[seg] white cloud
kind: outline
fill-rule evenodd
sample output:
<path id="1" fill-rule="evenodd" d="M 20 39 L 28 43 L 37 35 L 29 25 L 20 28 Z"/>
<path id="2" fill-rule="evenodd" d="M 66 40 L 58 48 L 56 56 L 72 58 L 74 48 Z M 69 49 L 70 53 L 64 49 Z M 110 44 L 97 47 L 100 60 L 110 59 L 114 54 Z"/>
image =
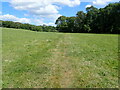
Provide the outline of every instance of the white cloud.
<path id="1" fill-rule="evenodd" d="M 30 15 L 28 14 L 24 14 L 25 17 L 26 15 L 26 17 Z"/>
<path id="2" fill-rule="evenodd" d="M 90 3 L 91 1 L 91 5 L 86 5 L 85 8 L 92 6 L 92 5 L 98 7 L 96 6 L 101 6 L 99 7 L 103 6 L 102 7 L 105 6 L 109 3 L 112 2 L 118 2 L 120 0 L 91 0 Z"/>
<path id="3" fill-rule="evenodd" d="M 55 26 L 55 23 L 49 22 L 51 23 L 43 23 L 46 25 L 51 26 Z"/>
<path id="4" fill-rule="evenodd" d="M 31 23 L 31 20 L 27 18 L 19 18 L 13 15 L 7 14 L 5 15 L 0 15 L 0 20 L 11 21 L 24 23 Z"/>
<path id="5" fill-rule="evenodd" d="M 36 23 L 36 25 L 42 24 L 51 25 L 55 25 L 54 23 L 56 19 L 60 16 L 62 15 L 59 13 L 59 11 L 63 5 L 70 6 L 68 7 L 73 7 L 77 5 L 80 5 L 80 0 L 18 0 L 20 1 L 16 0 L 11 0 L 11 2 L 10 2 L 13 8 L 14 8 L 18 10 L 23 10 L 28 11 L 29 15 L 29 16 L 33 16 L 35 19 L 37 16 L 37 19 L 33 20 L 32 21 L 31 19 L 32 23 Z M 36 20 L 38 19 L 39 19 L 39 18 L 45 19 L 41 21 L 41 19 L 40 20 Z M 45 23 L 43 22 L 47 22 L 45 21 L 46 19 L 48 23 Z M 27 15 L 25 14 L 23 15 L 27 17 Z"/>
<path id="6" fill-rule="evenodd" d="M 111 0 L 96 0 L 92 2 L 94 6 L 95 5 L 106 5 L 107 3 L 113 1 Z"/>
<path id="7" fill-rule="evenodd" d="M 56 3 L 69 6 L 69 7 L 73 7 L 77 5 L 80 5 L 80 0 L 71 0 L 73 1 L 69 0 L 52 0 L 53 3 Z"/>
<path id="8" fill-rule="evenodd" d="M 1 10 L 0 12 L 0 16 L 2 14 Z"/>
<path id="9" fill-rule="evenodd" d="M 36 19 L 31 19 L 32 23 L 30 24 L 39 25 L 43 25 L 44 24 L 48 26 L 55 26 L 55 23 L 53 21 L 45 22 L 45 19 L 41 18 L 34 18 Z"/>
<path id="10" fill-rule="evenodd" d="M 45 23 L 43 18 L 29 18 L 31 19 L 25 18 L 19 18 L 13 15 L 7 14 L 5 15 L 0 15 L 0 20 L 7 21 L 11 21 L 23 23 L 27 23 L 37 25 L 44 25 L 42 24 L 48 25 L 55 26 L 55 23 L 53 22 Z"/>
<path id="11" fill-rule="evenodd" d="M 85 8 L 93 6 L 91 5 L 86 5 Z"/>
<path id="12" fill-rule="evenodd" d="M 32 24 L 39 25 L 43 25 L 44 21 L 44 19 L 40 19 L 34 18 L 36 19 L 31 19 L 32 23 Z"/>
<path id="13" fill-rule="evenodd" d="M 61 7 L 61 5 L 66 5 L 70 7 L 73 7 L 80 4 L 80 0 L 71 0 L 73 1 L 69 0 L 18 0 L 20 1 L 16 0 L 12 0 L 11 3 L 11 4 L 15 9 L 20 10 L 25 10 L 29 12 L 30 14 L 39 16 L 41 17 L 45 17 L 55 19 L 59 17 L 59 15 L 60 17 L 59 10 Z"/>
<path id="14" fill-rule="evenodd" d="M 11 0 L 1 0 L 1 2 L 11 2 Z"/>

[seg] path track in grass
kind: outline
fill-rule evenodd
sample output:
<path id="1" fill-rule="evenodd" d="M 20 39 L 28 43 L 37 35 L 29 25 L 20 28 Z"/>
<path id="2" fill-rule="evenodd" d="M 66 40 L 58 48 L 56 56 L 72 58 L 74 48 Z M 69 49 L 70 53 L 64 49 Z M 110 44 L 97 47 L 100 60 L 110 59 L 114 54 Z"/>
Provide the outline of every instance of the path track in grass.
<path id="1" fill-rule="evenodd" d="M 64 34 L 64 37 L 61 39 L 60 40 L 56 46 L 56 48 L 51 51 L 53 51 L 53 55 L 51 59 L 50 60 L 52 64 L 51 69 L 51 77 L 50 75 L 49 79 L 51 82 L 51 86 L 49 87 L 54 87 L 58 88 L 62 87 L 63 88 L 69 87 L 71 86 L 72 78 L 73 80 L 73 75 L 74 71 L 72 69 L 70 61 L 69 63 L 70 58 L 66 55 L 67 51 L 67 47 L 69 46 L 71 42 L 70 39 L 70 35 L 68 34 Z"/>

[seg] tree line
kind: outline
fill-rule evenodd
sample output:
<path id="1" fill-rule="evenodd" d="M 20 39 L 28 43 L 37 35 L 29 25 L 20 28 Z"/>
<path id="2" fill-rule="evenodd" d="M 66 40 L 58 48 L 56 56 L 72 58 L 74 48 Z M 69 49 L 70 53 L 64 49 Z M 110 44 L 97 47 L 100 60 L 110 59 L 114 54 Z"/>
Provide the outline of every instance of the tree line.
<path id="1" fill-rule="evenodd" d="M 111 33 L 115 34 L 120 33 L 120 2 L 116 2 L 118 3 L 112 3 L 107 5 L 106 7 L 102 8 L 99 9 L 93 6 L 89 7 L 86 8 L 86 13 L 85 13 L 82 11 L 78 11 L 76 15 L 76 16 L 71 17 L 61 16 L 56 20 L 55 24 L 57 25 L 56 28 L 59 32 L 63 32 L 76 33 Z"/>
<path id="2" fill-rule="evenodd" d="M 93 6 L 89 7 L 86 8 L 86 13 L 85 13 L 82 11 L 78 11 L 76 15 L 76 16 L 71 17 L 61 16 L 57 19 L 55 23 L 56 25 L 56 27 L 52 26 L 41 25 L 39 26 L 33 25 L 26 23 L 25 24 L 17 22 L 8 21 L 4 21 L 0 20 L 0 22 L 3 22 L 0 25 L 0 27 L 14 28 L 19 29 L 26 29 L 34 31 L 47 32 L 57 32 L 55 31 L 61 32 L 78 33 L 110 33 L 117 34 L 119 33 L 120 35 L 120 2 L 116 2 L 118 3 L 112 3 L 107 5 L 106 7 L 102 8 L 99 9 Z"/>
<path id="3" fill-rule="evenodd" d="M 17 22 L 9 21 L 4 21 L 0 20 L 1 24 L 0 23 L 0 27 L 12 28 L 21 29 L 25 29 L 34 31 L 43 32 L 56 32 L 56 27 L 52 26 L 41 25 L 39 26 L 33 25 L 26 23 L 25 24 Z"/>

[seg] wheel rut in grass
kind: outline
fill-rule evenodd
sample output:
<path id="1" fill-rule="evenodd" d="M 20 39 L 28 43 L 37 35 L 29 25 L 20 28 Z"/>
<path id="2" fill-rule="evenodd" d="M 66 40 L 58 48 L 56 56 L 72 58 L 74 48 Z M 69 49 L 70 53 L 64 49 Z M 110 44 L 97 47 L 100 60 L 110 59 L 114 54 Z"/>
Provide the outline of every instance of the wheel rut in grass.
<path id="1" fill-rule="evenodd" d="M 71 67 L 70 61 L 69 61 L 70 59 L 67 55 L 67 51 L 68 53 L 67 49 L 71 42 L 70 41 L 70 36 L 69 34 L 65 34 L 64 33 L 63 38 L 62 37 L 56 46 L 55 50 L 54 48 L 53 51 L 53 55 L 51 59 L 52 66 L 51 67 L 51 74 L 49 78 L 50 83 L 50 87 L 59 88 L 66 88 L 71 86 L 71 84 L 73 77 L 73 73 L 74 73 Z"/>

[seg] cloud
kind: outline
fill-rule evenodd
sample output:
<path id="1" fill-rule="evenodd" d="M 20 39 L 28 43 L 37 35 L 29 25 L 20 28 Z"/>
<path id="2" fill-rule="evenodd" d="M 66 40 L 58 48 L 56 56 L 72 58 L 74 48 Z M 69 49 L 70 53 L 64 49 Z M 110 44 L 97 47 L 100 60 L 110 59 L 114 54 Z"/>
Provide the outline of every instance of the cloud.
<path id="1" fill-rule="evenodd" d="M 107 3 L 113 1 L 111 0 L 96 0 L 92 2 L 94 6 L 95 5 L 106 5 Z"/>
<path id="2" fill-rule="evenodd" d="M 29 16 L 29 14 L 24 14 L 25 17 Z"/>
<path id="3" fill-rule="evenodd" d="M 73 1 L 69 0 L 52 0 L 53 3 L 56 3 L 69 6 L 69 7 L 73 7 L 77 5 L 80 5 L 80 0 L 71 0 Z"/>
<path id="4" fill-rule="evenodd" d="M 13 0 L 10 2 L 13 7 L 18 10 L 25 10 L 29 12 L 30 14 L 42 17 L 46 17 L 55 19 L 59 17 L 60 16 L 59 11 L 61 7 L 61 5 L 66 5 L 70 7 L 73 7 L 77 5 L 80 5 L 80 0 L 71 0 L 73 1 L 69 0 L 28 0 L 30 1 L 22 0 L 17 1 L 19 0 Z"/>
<path id="5" fill-rule="evenodd" d="M 1 10 L 0 12 L 0 16 L 2 14 Z"/>
<path id="6" fill-rule="evenodd" d="M 16 0 L 11 0 L 10 4 L 11 4 L 12 7 L 18 10 L 23 10 L 28 11 L 29 16 L 33 16 L 34 18 L 38 18 L 34 20 L 31 21 L 34 23 L 37 21 L 39 23 L 35 23 L 38 25 L 39 24 L 43 24 L 41 23 L 48 25 L 53 25 L 56 19 L 60 16 L 62 15 L 59 13 L 59 10 L 64 6 L 75 7 L 73 6 L 80 5 L 80 0 L 18 0 L 20 1 Z M 49 20 L 49 22 L 47 21 L 48 23 L 43 23 L 46 22 L 45 20 Z M 27 15 L 25 14 L 23 15 L 27 17 Z M 41 21 L 42 20 L 39 18 L 45 19 Z M 38 20 L 37 19 L 40 19 L 40 21 Z"/>
<path id="7" fill-rule="evenodd" d="M 91 6 L 92 4 L 92 6 L 101 7 L 105 6 L 110 2 L 119 2 L 119 0 L 91 0 L 91 5 L 86 5 L 86 8 Z"/>
<path id="8" fill-rule="evenodd" d="M 45 25 L 50 26 L 56 26 L 55 23 L 49 22 L 51 23 L 44 23 Z"/>
<path id="9" fill-rule="evenodd" d="M 55 26 L 55 25 L 53 22 L 45 23 L 43 18 L 29 18 L 31 19 L 25 18 L 19 18 L 13 15 L 7 14 L 5 15 L 0 15 L 0 20 L 6 21 L 10 21 L 23 23 L 27 23 L 37 25 L 43 25 L 44 24 L 50 26 L 48 25 Z"/>
<path id="10" fill-rule="evenodd" d="M 1 0 L 1 2 L 11 2 L 11 0 Z"/>
<path id="11" fill-rule="evenodd" d="M 93 6 L 91 5 L 86 5 L 85 8 Z"/>
<path id="12" fill-rule="evenodd" d="M 46 23 L 44 18 L 34 18 L 36 19 L 31 19 L 32 23 L 30 23 L 38 26 L 39 25 L 44 25 L 42 24 L 49 26 L 55 26 L 55 25 L 54 21 L 50 20 L 52 21 L 47 22 Z"/>
<path id="13" fill-rule="evenodd" d="M 32 23 L 32 24 L 37 25 L 43 25 L 44 23 L 44 19 L 40 19 L 34 18 L 36 19 L 31 19 Z"/>
<path id="14" fill-rule="evenodd" d="M 5 15 L 0 15 L 0 19 L 6 21 L 11 21 L 24 23 L 31 23 L 31 20 L 27 18 L 19 18 L 13 15 L 7 14 Z"/>

